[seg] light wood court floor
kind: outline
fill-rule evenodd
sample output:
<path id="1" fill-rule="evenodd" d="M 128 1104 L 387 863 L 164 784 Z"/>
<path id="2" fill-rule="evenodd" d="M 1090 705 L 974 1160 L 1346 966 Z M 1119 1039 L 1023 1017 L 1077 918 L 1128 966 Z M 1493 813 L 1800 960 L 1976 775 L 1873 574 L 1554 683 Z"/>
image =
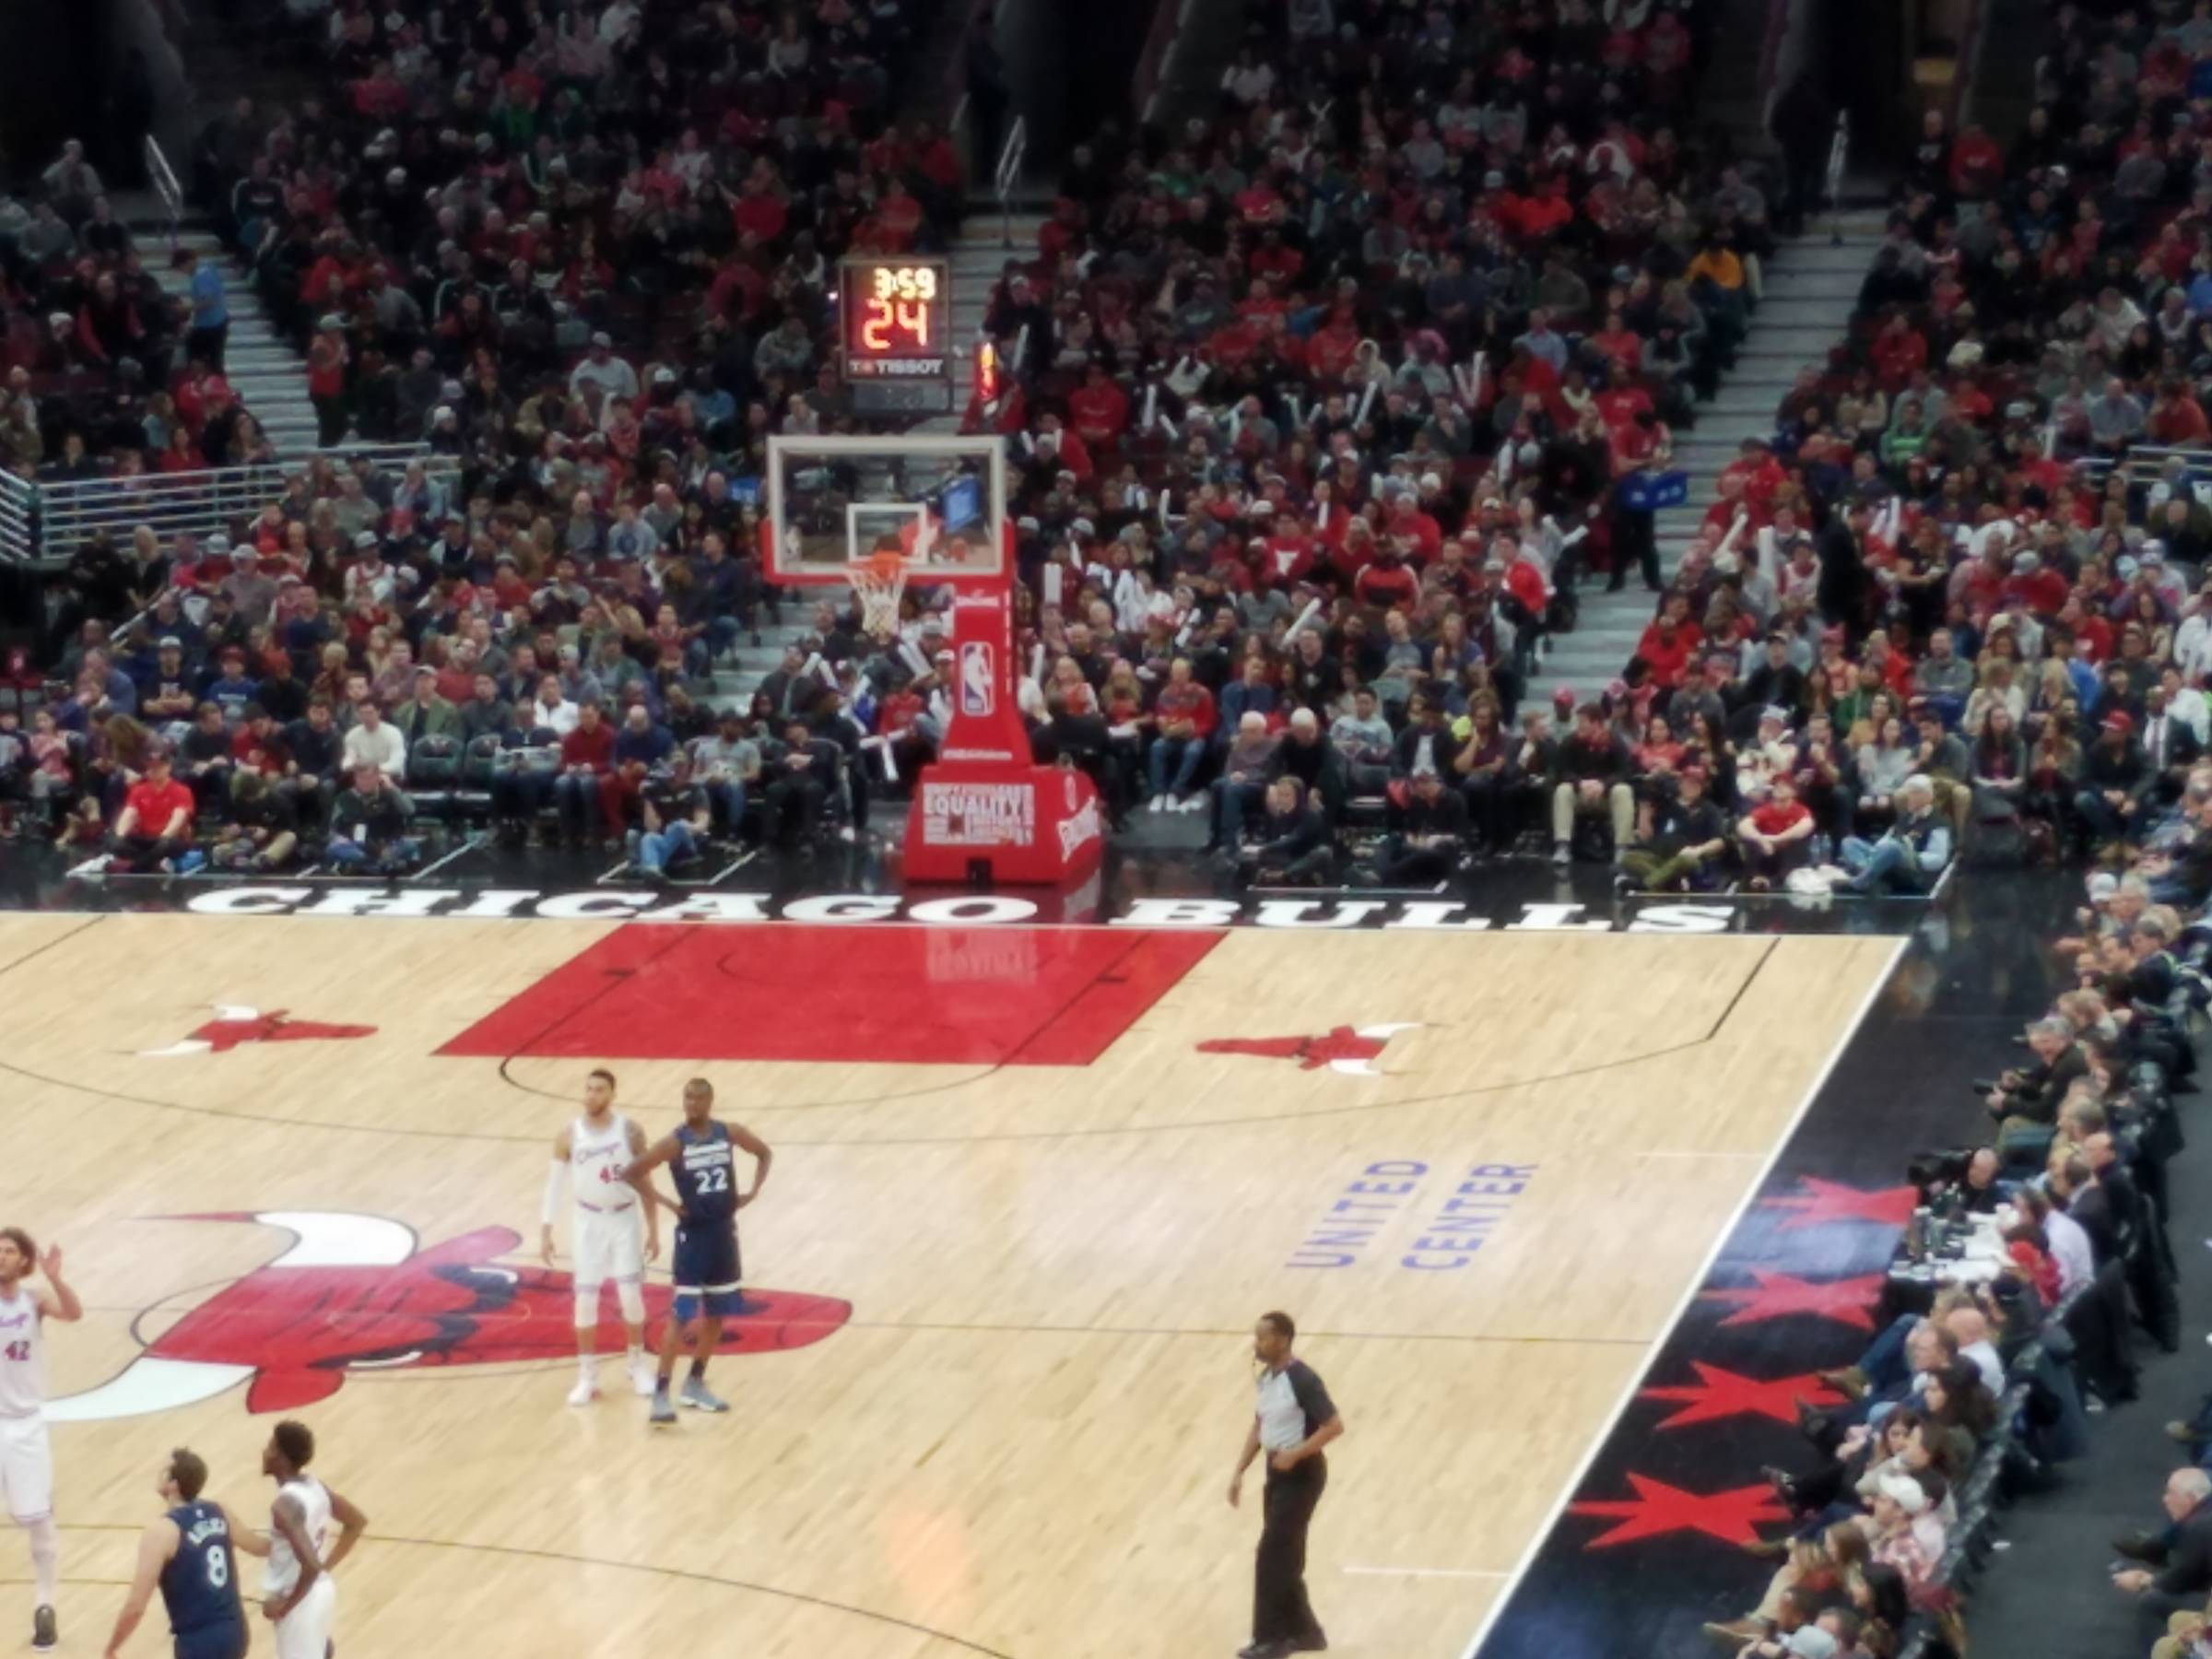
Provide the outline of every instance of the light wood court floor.
<path id="1" fill-rule="evenodd" d="M 1895 956 L 1891 938 L 1238 931 L 1223 935 L 1088 1065 L 814 1064 L 616 1058 L 624 1104 L 657 1135 L 695 1071 L 779 1153 L 768 1191 L 742 1218 L 747 1285 L 849 1301 L 852 1317 L 801 1346 L 720 1359 L 712 1378 L 735 1411 L 653 1436 L 632 1396 L 571 1411 L 565 1296 L 515 1302 L 468 1342 L 429 1352 L 387 1278 L 400 1230 L 349 1223 L 386 1265 L 346 1267 L 315 1306 L 255 1318 L 315 1256 L 254 1215 L 383 1217 L 502 1285 L 529 1280 L 548 1139 L 571 1117 L 588 1057 L 458 1058 L 437 1052 L 619 924 L 72 914 L 0 920 L 0 1069 L 7 1101 L 0 1214 L 63 1244 L 88 1317 L 52 1334 L 55 1394 L 79 1394 L 128 1371 L 137 1406 L 239 1380 L 196 1404 L 55 1425 L 66 1653 L 100 1651 L 165 1451 L 189 1443 L 212 1464 L 212 1496 L 265 1514 L 258 1453 L 276 1414 L 250 1410 L 247 1388 L 311 1388 L 323 1473 L 371 1513 L 373 1535 L 342 1572 L 338 1652 L 359 1659 L 738 1653 L 823 1659 L 1227 1655 L 1245 1641 L 1259 1480 L 1232 1512 L 1224 1488 L 1249 1413 L 1251 1321 L 1283 1305 L 1348 1422 L 1314 1531 L 1309 1582 L 1336 1653 L 1392 1659 L 1455 1655 L 1518 1562 Z M 222 1005 L 376 1028 L 364 1037 L 161 1055 Z M 1394 1026 L 1368 1074 L 1196 1044 Z M 29 1619 L 28 1553 L 0 1528 L 0 1648 Z M 759 967 L 782 937 L 774 924 L 716 930 Z M 947 1022 L 978 996 L 972 956 L 938 991 Z M 167 1653 L 158 1611 L 129 1652 Z M 168 1339 L 186 1356 L 128 1370 Z M 882 930 L 841 931 L 864 953 Z M 459 1281 L 421 1272 L 417 1295 Z"/>

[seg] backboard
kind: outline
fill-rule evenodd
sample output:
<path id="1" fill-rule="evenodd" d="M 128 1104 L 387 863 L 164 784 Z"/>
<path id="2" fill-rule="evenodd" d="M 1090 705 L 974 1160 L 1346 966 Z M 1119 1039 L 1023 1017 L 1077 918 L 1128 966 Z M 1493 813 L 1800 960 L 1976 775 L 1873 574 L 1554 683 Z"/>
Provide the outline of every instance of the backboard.
<path id="1" fill-rule="evenodd" d="M 894 549 L 907 559 L 909 578 L 917 584 L 942 582 L 1003 583 L 1006 568 L 1007 470 L 1003 440 L 994 436 L 906 433 L 867 437 L 778 435 L 770 440 L 767 497 L 770 529 L 769 564 L 772 580 L 785 583 L 843 583 L 854 561 Z"/>

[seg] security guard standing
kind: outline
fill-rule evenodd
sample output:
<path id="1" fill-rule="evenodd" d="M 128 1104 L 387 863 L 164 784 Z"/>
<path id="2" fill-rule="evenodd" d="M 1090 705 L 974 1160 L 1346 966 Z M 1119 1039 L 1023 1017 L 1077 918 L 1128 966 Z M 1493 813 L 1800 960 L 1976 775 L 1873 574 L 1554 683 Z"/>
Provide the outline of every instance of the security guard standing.
<path id="1" fill-rule="evenodd" d="M 1244 1471 L 1264 1450 L 1267 1454 L 1263 1531 L 1256 1553 L 1253 1641 L 1239 1652 L 1239 1659 L 1279 1659 L 1291 1653 L 1325 1651 L 1328 1643 L 1310 1605 L 1304 1582 L 1307 1529 L 1328 1479 L 1323 1448 L 1344 1433 L 1344 1424 L 1319 1375 L 1291 1353 L 1297 1329 L 1288 1313 L 1272 1311 L 1261 1316 L 1254 1332 L 1254 1357 L 1264 1368 L 1257 1382 L 1254 1416 L 1228 1492 L 1231 1506 L 1239 1504 Z"/>

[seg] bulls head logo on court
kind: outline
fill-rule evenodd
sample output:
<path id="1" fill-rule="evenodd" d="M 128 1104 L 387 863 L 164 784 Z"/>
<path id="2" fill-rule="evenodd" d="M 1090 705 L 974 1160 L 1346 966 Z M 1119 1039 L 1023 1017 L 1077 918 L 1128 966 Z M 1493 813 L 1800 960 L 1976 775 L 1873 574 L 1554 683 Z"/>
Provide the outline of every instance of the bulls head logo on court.
<path id="1" fill-rule="evenodd" d="M 283 1253 L 189 1312 L 119 1374 L 92 1389 L 49 1404 L 47 1418 L 61 1422 L 105 1420 L 181 1408 L 246 1384 L 245 1407 L 254 1413 L 291 1410 L 329 1397 L 343 1386 L 347 1373 L 559 1359 L 573 1354 L 573 1284 L 569 1273 L 500 1264 L 521 1241 L 510 1228 L 485 1228 L 418 1252 L 413 1230 L 383 1218 L 337 1212 L 263 1212 L 174 1217 L 164 1219 L 258 1223 L 288 1231 L 294 1241 Z M 850 1320 L 851 1303 L 811 1294 L 747 1290 L 744 1313 L 724 1321 L 719 1352 L 747 1354 L 806 1347 L 825 1337 Z M 649 1325 L 665 1319 L 672 1295 L 667 1286 L 649 1285 L 645 1290 Z"/>
<path id="2" fill-rule="evenodd" d="M 144 1057 L 169 1057 L 225 1053 L 246 1044 L 311 1041 L 343 1041 L 362 1039 L 374 1034 L 377 1027 L 292 1019 L 285 1009 L 265 1014 L 251 1006 L 218 1004 L 214 1007 L 214 1016 L 178 1041 L 159 1049 L 141 1051 Z"/>
<path id="3" fill-rule="evenodd" d="M 1196 1044 L 1198 1052 L 1295 1059 L 1305 1071 L 1325 1066 L 1337 1073 L 1357 1076 L 1382 1076 L 1372 1063 L 1382 1054 L 1393 1034 L 1417 1027 L 1411 1023 L 1394 1023 L 1358 1028 L 1338 1026 L 1324 1033 L 1275 1038 L 1206 1040 Z"/>

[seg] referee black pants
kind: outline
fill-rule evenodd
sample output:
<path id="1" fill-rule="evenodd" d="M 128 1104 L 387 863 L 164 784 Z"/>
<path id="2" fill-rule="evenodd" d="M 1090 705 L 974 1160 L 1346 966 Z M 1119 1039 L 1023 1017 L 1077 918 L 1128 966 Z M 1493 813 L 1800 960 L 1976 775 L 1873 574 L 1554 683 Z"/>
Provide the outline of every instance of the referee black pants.
<path id="1" fill-rule="evenodd" d="M 1287 1474 L 1268 1466 L 1265 1488 L 1264 1526 L 1256 1554 L 1253 1634 L 1255 1641 L 1295 1641 L 1323 1634 L 1310 1604 L 1304 1582 L 1307 1530 L 1328 1479 L 1325 1458 L 1319 1454 L 1304 1459 Z"/>

